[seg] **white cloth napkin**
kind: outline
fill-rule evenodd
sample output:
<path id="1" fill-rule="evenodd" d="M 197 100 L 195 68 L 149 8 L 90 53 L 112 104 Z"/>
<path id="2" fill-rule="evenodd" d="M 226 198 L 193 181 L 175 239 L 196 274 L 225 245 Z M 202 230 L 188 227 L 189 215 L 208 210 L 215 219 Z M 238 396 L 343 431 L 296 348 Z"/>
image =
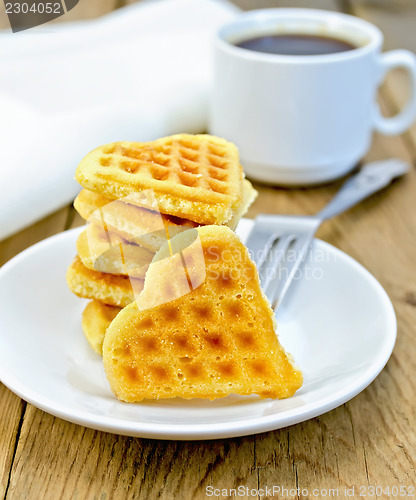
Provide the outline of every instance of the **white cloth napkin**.
<path id="1" fill-rule="evenodd" d="M 74 179 L 75 168 L 81 159 L 96 146 L 119 140 L 146 141 L 174 133 L 203 131 L 206 126 L 206 108 L 211 75 L 211 42 L 215 30 L 238 12 L 236 7 L 222 0 L 153 0 L 126 7 L 95 20 L 45 26 L 15 34 L 0 32 L 0 178 L 1 186 L 0 209 L 0 240 L 10 235 L 71 201 L 80 189 Z"/>

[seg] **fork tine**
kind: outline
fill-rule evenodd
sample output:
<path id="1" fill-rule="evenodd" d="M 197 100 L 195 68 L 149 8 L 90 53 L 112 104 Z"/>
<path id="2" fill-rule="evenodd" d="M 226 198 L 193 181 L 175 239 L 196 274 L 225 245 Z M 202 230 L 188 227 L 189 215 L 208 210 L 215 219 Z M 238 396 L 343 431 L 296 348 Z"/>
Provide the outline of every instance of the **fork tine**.
<path id="1" fill-rule="evenodd" d="M 296 258 L 290 261 L 286 258 L 279 261 L 278 278 L 274 284 L 275 285 L 271 291 L 267 295 L 272 306 L 272 309 L 276 311 L 288 289 L 290 284 L 295 276 L 297 270 L 300 269 L 300 265 L 304 262 L 309 252 L 313 236 L 309 235 L 302 236 L 297 236 L 292 239 L 291 243 L 290 251 L 293 251 Z M 286 252 L 285 257 L 289 254 Z"/>
<path id="2" fill-rule="evenodd" d="M 259 251 L 257 257 L 256 255 L 255 261 L 260 275 L 260 272 L 265 262 L 268 255 L 276 241 L 279 237 L 278 234 L 275 233 L 270 236 L 265 245 L 263 250 Z"/>
<path id="3" fill-rule="evenodd" d="M 255 219 L 253 227 L 246 241 L 252 258 L 257 266 L 262 287 L 275 310 L 279 306 L 290 284 L 291 279 L 295 274 L 304 257 L 316 231 L 322 221 L 318 218 L 309 216 L 286 216 L 260 215 Z M 293 266 L 285 254 L 294 247 L 296 259 L 291 259 Z"/>
<path id="4" fill-rule="evenodd" d="M 271 248 L 269 254 L 271 258 L 269 260 L 265 260 L 260 273 L 260 277 L 264 292 L 270 301 L 270 294 L 273 290 L 273 283 L 277 276 L 276 271 L 279 271 L 279 265 L 286 253 L 289 247 L 294 239 L 294 235 L 282 235 L 276 239 L 274 244 Z"/>

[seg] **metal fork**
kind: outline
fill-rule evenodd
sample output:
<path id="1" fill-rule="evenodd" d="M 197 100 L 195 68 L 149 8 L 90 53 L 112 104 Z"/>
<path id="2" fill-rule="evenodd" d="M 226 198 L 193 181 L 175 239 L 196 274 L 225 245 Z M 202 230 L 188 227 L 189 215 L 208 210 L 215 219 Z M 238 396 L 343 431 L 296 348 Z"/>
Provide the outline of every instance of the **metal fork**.
<path id="1" fill-rule="evenodd" d="M 359 172 L 348 179 L 335 196 L 323 210 L 312 216 L 291 216 L 261 215 L 256 218 L 246 243 L 252 257 L 257 266 L 262 287 L 275 312 L 280 305 L 298 269 L 306 259 L 313 240 L 314 235 L 323 221 L 345 211 L 370 195 L 389 185 L 393 179 L 406 173 L 409 169 L 409 164 L 397 159 L 388 160 L 370 163 L 361 168 Z"/>

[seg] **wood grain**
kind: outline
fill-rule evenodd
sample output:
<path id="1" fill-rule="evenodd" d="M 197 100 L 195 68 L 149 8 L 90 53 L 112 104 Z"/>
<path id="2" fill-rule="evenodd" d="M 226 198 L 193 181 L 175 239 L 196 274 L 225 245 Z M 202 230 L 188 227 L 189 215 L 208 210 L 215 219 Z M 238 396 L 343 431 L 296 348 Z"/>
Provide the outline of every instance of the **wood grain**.
<path id="1" fill-rule="evenodd" d="M 252 437 L 209 442 L 181 443 L 134 439 L 89 430 L 50 416 L 28 405 L 22 424 L 8 491 L 8 498 L 105 498 L 109 491 L 116 491 L 120 498 L 205 498 L 206 486 L 230 488 L 243 484 L 254 488 L 279 483 L 288 488 L 343 488 L 363 484 L 405 484 L 410 481 L 414 470 L 416 444 L 412 427 L 415 417 L 411 397 L 414 390 L 413 374 L 415 354 L 412 339 L 416 317 L 416 291 L 407 279 L 416 269 L 412 259 L 416 236 L 416 219 L 406 206 L 413 201 L 416 184 L 416 174 L 413 170 L 407 178 L 324 226 L 320 236 L 348 252 L 369 268 L 389 291 L 399 316 L 399 336 L 393 356 L 387 367 L 372 385 L 349 403 L 325 415 L 292 427 Z M 310 213 L 320 208 L 333 193 L 337 186 L 330 185 L 314 189 L 287 190 L 259 186 L 261 193 L 251 213 L 279 211 L 289 213 Z M 399 138 L 376 138 L 368 160 L 393 155 L 409 159 L 405 142 Z M 70 225 L 83 223 L 76 216 Z M 401 242 L 395 253 L 394 241 Z M 377 259 L 371 250 L 377 248 Z"/>
<path id="2" fill-rule="evenodd" d="M 364 485 L 409 485 L 415 483 L 416 467 L 415 407 L 413 403 L 415 384 L 416 264 L 414 257 L 416 245 L 416 168 L 412 170 L 405 178 L 346 213 L 326 223 L 319 232 L 320 237 L 347 252 L 369 269 L 383 285 L 393 301 L 398 316 L 398 339 L 392 357 L 384 370 L 368 388 L 348 403 L 322 416 L 288 428 L 249 437 L 205 442 L 174 442 L 137 439 L 95 431 L 63 421 L 23 403 L 3 386 L 0 387 L 0 494 L 9 499 L 146 499 L 189 500 L 206 498 L 206 487 L 231 488 L 244 485 L 254 489 L 278 484 L 288 488 L 339 488 L 341 499 L 345 487 Z M 260 213 L 315 213 L 329 200 L 342 182 L 309 189 L 286 189 L 255 185 L 261 194 L 248 215 Z M 69 206 L 1 243 L 0 258 L 1 264 L 27 246 L 49 235 L 84 223 Z M 366 160 L 396 156 L 412 162 L 415 158 L 414 137 L 410 134 L 404 137 L 376 137 Z M 383 89 L 381 100 L 385 114 L 393 114 L 403 99 L 403 93 L 396 77 Z M 408 22 L 393 21 L 406 32 L 397 43 L 404 46 L 415 35 Z M 249 2 L 239 0 L 241 6 L 299 5 L 303 2 Z M 87 15 L 101 14 L 107 3 L 90 0 Z M 349 5 L 358 13 L 372 19 L 368 5 Z M 388 13 L 406 10 L 405 1 L 399 1 L 400 6 L 388 4 Z M 386 20 L 383 29 L 395 31 Z M 393 39 L 394 33 L 390 31 L 387 39 Z M 284 498 L 305 498 L 295 495 Z M 334 2 L 332 8 L 342 5 Z"/>
<path id="3" fill-rule="evenodd" d="M 82 19 L 91 19 L 106 14 L 119 7 L 124 5 L 123 0 L 80 0 L 78 4 L 71 10 L 62 16 L 42 26 L 49 30 L 52 24 Z M 4 8 L 4 4 L 2 4 L 0 8 L 0 29 L 10 30 L 10 24 Z"/>
<path id="4" fill-rule="evenodd" d="M 21 423 L 22 425 L 26 403 L 7 389 L 3 384 L 0 384 L 0 420 L 1 424 L 0 443 L 0 496 L 4 498 L 8 490 L 12 464 L 14 460 L 17 444 L 20 437 Z"/>
<path id="5" fill-rule="evenodd" d="M 403 0 L 400 4 L 401 9 L 380 9 L 374 4 L 368 4 L 354 0 L 351 0 L 351 10 L 354 14 L 366 19 L 379 27 L 385 35 L 385 42 L 384 46 L 385 50 L 393 50 L 403 48 L 416 52 L 416 38 L 414 35 L 414 28 L 416 24 L 416 3 Z M 390 115 L 396 114 L 406 103 L 409 97 L 409 85 L 408 76 L 404 70 L 396 70 L 388 74 L 383 89 L 384 94 L 392 105 Z M 404 134 L 404 138 L 407 142 L 413 158 L 416 159 L 416 122 L 406 134 Z"/>
<path id="6" fill-rule="evenodd" d="M 0 385 L 0 421 L 2 425 L 0 435 L 0 495 L 4 496 L 9 486 L 11 464 L 14 458 L 15 451 L 20 435 L 21 427 L 26 408 L 26 403 L 6 389 L 1 383 Z M 0 266 L 18 253 L 29 246 L 45 238 L 65 229 L 69 210 L 65 208 L 9 238 L 0 242 Z"/>
<path id="7" fill-rule="evenodd" d="M 90 19 L 95 18 L 108 13 L 123 5 L 122 0 L 104 0 L 96 1 L 84 0 L 80 0 L 78 4 L 71 10 L 66 13 L 65 15 L 58 19 L 54 22 L 65 22 L 74 20 L 85 19 Z"/>

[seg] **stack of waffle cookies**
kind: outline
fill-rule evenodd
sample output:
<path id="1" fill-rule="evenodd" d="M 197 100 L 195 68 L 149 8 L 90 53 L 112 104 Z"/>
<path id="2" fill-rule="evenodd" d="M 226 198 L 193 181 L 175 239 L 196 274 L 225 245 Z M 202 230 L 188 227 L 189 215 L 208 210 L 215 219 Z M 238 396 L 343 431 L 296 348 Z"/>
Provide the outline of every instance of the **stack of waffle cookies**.
<path id="1" fill-rule="evenodd" d="M 85 157 L 77 168 L 76 179 L 84 188 L 75 200 L 74 205 L 79 214 L 88 222 L 86 228 L 77 239 L 77 255 L 68 269 L 67 280 L 69 287 L 77 296 L 90 299 L 83 313 L 82 325 L 85 336 L 94 350 L 101 354 L 104 337 L 108 326 L 120 311 L 137 298 L 143 288 L 146 272 L 155 254 L 164 243 L 187 229 L 207 225 L 227 226 L 233 230 L 258 193 L 244 177 L 236 146 L 224 140 L 208 135 L 179 134 L 147 143 L 123 142 L 112 143 L 97 148 Z"/>

